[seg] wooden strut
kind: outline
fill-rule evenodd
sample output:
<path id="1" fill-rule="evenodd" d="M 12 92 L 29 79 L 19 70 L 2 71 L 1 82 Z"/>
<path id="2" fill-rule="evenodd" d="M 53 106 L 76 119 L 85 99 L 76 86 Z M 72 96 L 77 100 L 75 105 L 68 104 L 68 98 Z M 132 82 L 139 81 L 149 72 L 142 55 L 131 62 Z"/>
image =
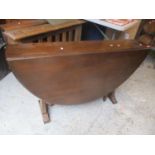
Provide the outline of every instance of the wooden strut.
<path id="1" fill-rule="evenodd" d="M 48 105 L 44 100 L 40 99 L 39 102 L 41 110 L 43 121 L 45 123 L 51 122 L 50 121 L 50 119 L 48 109 Z M 103 96 L 103 101 L 106 101 L 107 98 L 109 98 L 113 104 L 116 104 L 117 102 L 115 95 L 115 91 L 114 91 L 110 93 L 106 96 Z"/>
<path id="2" fill-rule="evenodd" d="M 40 107 L 42 115 L 43 121 L 45 123 L 51 122 L 50 121 L 50 119 L 48 109 L 48 105 L 45 101 L 45 100 L 40 99 L 39 102 Z M 103 101 L 106 101 L 107 98 L 109 98 L 113 104 L 116 104 L 117 102 L 115 95 L 115 91 L 112 92 L 107 95 L 108 96 L 103 96 Z"/>
<path id="3" fill-rule="evenodd" d="M 48 109 L 48 105 L 44 100 L 40 99 L 39 102 L 41 110 L 43 121 L 45 123 L 51 122 L 50 121 L 50 119 Z M 110 93 L 106 96 L 103 96 L 103 101 L 106 101 L 107 98 L 109 98 L 113 104 L 116 104 L 117 102 L 115 95 L 115 91 L 114 91 Z"/>
<path id="4" fill-rule="evenodd" d="M 45 101 L 41 99 L 40 101 L 39 99 L 39 102 L 41 110 L 43 121 L 45 123 L 51 122 L 50 121 L 50 119 L 48 111 L 48 106 Z"/>
<path id="5" fill-rule="evenodd" d="M 103 101 L 106 101 L 107 97 L 108 97 L 113 104 L 116 104 L 117 102 L 115 95 L 115 91 L 112 92 L 108 94 L 108 95 L 103 97 Z"/>

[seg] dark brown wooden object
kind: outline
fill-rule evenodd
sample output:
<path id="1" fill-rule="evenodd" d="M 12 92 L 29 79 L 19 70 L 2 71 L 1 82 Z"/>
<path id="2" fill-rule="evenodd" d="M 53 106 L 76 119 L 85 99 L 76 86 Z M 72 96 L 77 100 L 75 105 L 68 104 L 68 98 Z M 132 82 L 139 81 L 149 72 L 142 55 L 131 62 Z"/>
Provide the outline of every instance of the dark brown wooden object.
<path id="1" fill-rule="evenodd" d="M 13 29 L 13 26 L 8 26 L 10 27 L 5 26 L 5 27 L 6 28 L 2 27 L 5 31 L 4 30 L 4 35 L 8 43 L 9 44 L 26 43 L 35 42 L 33 43 L 44 42 L 56 42 L 75 41 L 79 41 L 81 40 L 82 24 L 86 22 L 83 20 L 72 20 L 64 23 L 61 23 L 57 25 L 54 25 L 46 23 L 41 23 L 44 21 L 33 21 L 33 24 L 31 21 L 31 26 L 30 26 L 30 22 L 26 24 L 28 25 L 29 23 L 29 26 L 25 27 L 26 23 L 21 23 L 20 26 Z"/>
<path id="2" fill-rule="evenodd" d="M 82 24 L 86 22 L 83 20 L 71 20 L 64 23 L 59 24 L 55 25 L 52 25 L 47 22 L 47 20 L 40 20 L 30 19 L 24 20 L 20 19 L 22 20 L 7 20 L 5 24 L 0 25 L 0 29 L 3 31 L 3 35 L 7 44 L 14 44 L 25 43 L 29 43 L 36 42 L 34 43 L 49 42 L 64 42 L 75 41 L 79 41 L 81 40 Z M 5 65 L 1 65 L 0 68 L 0 72 L 6 73 L 2 75 L 5 75 L 9 72 L 8 69 L 3 67 Z M 3 56 L 1 56 L 2 61 L 5 62 L 5 57 Z"/>
<path id="3" fill-rule="evenodd" d="M 3 44 L 8 44 L 15 43 L 15 41 L 14 41 L 10 38 L 5 35 L 5 32 L 9 32 L 9 31 L 22 29 L 26 27 L 28 28 L 28 27 L 40 25 L 46 24 L 49 23 L 45 20 L 26 19 L 22 20 L 23 19 L 19 19 L 17 20 L 5 20 L 2 22 L 1 23 L 3 24 L 0 24 L 0 31 L 1 29 L 0 34 L 0 80 L 4 78 L 10 71 L 8 68 L 7 61 L 6 63 L 5 56 L 5 48 L 1 49 L 2 41 L 3 39 Z M 4 35 L 2 37 L 1 33 L 2 31 Z"/>
<path id="4" fill-rule="evenodd" d="M 151 22 L 151 20 L 145 24 L 143 28 L 145 33 L 147 34 L 154 35 L 155 35 L 155 20 L 152 20 Z"/>
<path id="5" fill-rule="evenodd" d="M 20 20 L 15 20 L 15 21 L 0 25 L 0 28 L 1 30 L 6 32 L 9 31 L 20 30 L 18 29 L 27 28 L 33 26 L 41 25 L 49 23 L 45 20 L 41 20 L 31 19 L 24 20 L 22 19 Z"/>
<path id="6" fill-rule="evenodd" d="M 149 48 L 141 45 L 136 41 L 125 40 L 118 40 L 116 41 L 89 41 L 58 43 L 46 43 L 28 44 L 8 45 L 7 50 L 7 58 L 10 67 L 17 78 L 22 84 L 34 94 L 40 98 L 43 99 L 44 103 L 49 105 L 54 104 L 69 104 L 82 103 L 94 100 L 103 96 L 109 96 L 115 103 L 116 101 L 113 94 L 114 90 L 130 76 L 142 62 L 146 56 Z M 47 110 L 45 110 L 46 115 L 47 117 Z"/>
<path id="7" fill-rule="evenodd" d="M 154 40 L 155 36 L 155 20 L 142 20 L 141 24 L 136 37 L 137 40 L 144 45 L 153 46 L 155 46 L 155 40 L 154 42 L 155 38 Z"/>

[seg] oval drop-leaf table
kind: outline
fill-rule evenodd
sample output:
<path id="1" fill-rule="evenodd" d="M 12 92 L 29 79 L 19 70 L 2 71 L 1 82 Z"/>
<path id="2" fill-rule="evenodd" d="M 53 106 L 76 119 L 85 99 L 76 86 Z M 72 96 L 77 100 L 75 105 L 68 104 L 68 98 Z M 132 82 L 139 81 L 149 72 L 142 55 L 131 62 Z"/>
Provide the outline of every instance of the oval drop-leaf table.
<path id="1" fill-rule="evenodd" d="M 28 90 L 41 99 L 40 101 L 43 117 L 44 122 L 48 122 L 49 118 L 47 106 L 54 104 L 69 104 L 82 103 L 97 99 L 98 98 L 103 97 L 104 101 L 108 96 L 114 104 L 117 102 L 114 95 L 114 90 L 128 78 L 137 68 L 145 58 L 150 48 L 143 45 L 134 40 L 117 40 L 113 41 L 88 41 L 52 43 L 34 43 L 11 45 L 7 46 L 6 54 L 7 60 L 12 71 L 16 77 Z"/>

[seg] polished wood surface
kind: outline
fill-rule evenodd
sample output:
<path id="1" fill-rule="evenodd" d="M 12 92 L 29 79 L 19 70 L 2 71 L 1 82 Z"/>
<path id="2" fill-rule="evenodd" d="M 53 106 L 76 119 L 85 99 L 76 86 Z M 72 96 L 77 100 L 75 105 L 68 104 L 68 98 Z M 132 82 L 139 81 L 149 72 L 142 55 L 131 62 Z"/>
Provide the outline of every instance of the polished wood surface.
<path id="1" fill-rule="evenodd" d="M 20 82 L 35 95 L 44 100 L 48 104 L 72 104 L 76 103 L 87 102 L 95 99 L 100 97 L 109 95 L 132 74 L 145 58 L 149 48 L 139 45 L 139 43 L 135 41 L 130 40 L 122 41 L 116 40 L 118 41 L 93 41 L 61 43 L 45 43 L 29 44 L 9 45 L 7 48 L 7 59 L 12 70 L 15 75 Z M 111 98 L 114 96 L 111 94 Z"/>
<path id="2" fill-rule="evenodd" d="M 4 24 L 4 26 L 1 26 L 1 29 L 3 29 L 3 33 L 6 41 L 8 44 L 30 43 L 52 42 L 62 42 L 79 41 L 81 40 L 82 26 L 85 22 L 84 20 L 79 20 L 75 19 L 77 20 L 71 20 L 63 22 L 65 23 L 50 24 L 45 20 L 21 20 L 21 22 L 13 22 L 8 24 Z"/>
<path id="3" fill-rule="evenodd" d="M 29 27 L 39 25 L 45 24 L 49 23 L 45 20 L 28 19 L 30 20 L 25 20 L 21 19 L 23 20 L 19 20 L 12 22 L 10 22 L 6 24 L 0 25 L 0 29 L 4 31 L 9 31 L 16 30 L 19 29 L 17 30 L 27 27 L 28 28 Z"/>
<path id="4" fill-rule="evenodd" d="M 31 59 L 41 58 L 48 57 L 58 56 L 77 55 L 91 54 L 104 53 L 112 53 L 125 52 L 129 51 L 130 52 L 134 52 L 134 50 L 144 50 L 149 48 L 142 46 L 136 41 L 134 40 L 111 40 L 109 41 L 89 41 L 69 42 L 60 42 L 62 43 L 57 42 L 53 43 L 33 43 L 23 44 L 11 45 L 7 46 L 7 60 L 10 61 L 14 60 Z"/>
<path id="5" fill-rule="evenodd" d="M 15 41 L 30 37 L 37 35 L 46 33 L 59 30 L 61 29 L 65 29 L 66 28 L 75 26 L 80 25 L 86 22 L 83 20 L 72 20 L 70 21 L 56 25 L 48 24 L 49 23 L 45 24 L 37 25 L 29 27 L 26 27 L 18 29 L 7 31 L 6 30 L 5 35 L 11 38 Z"/>

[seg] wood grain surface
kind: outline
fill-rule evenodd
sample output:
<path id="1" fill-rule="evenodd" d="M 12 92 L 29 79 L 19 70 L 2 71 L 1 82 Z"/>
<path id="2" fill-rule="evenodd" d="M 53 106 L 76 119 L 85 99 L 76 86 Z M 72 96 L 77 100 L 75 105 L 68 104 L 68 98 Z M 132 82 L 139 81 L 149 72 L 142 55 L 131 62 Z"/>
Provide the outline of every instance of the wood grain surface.
<path id="1" fill-rule="evenodd" d="M 108 94 L 113 91 L 129 77 L 137 68 L 139 66 L 146 56 L 149 48 L 140 45 L 136 41 L 128 40 L 119 40 L 115 41 L 86 41 L 66 43 L 44 43 L 30 44 L 8 45 L 7 50 L 7 54 L 6 56 L 9 63 L 10 67 L 17 78 L 24 86 L 34 94 L 40 98 L 44 100 L 49 104 L 71 104 L 87 102 L 99 98 Z"/>
<path id="2" fill-rule="evenodd" d="M 59 30 L 62 29 L 63 29 L 77 25 L 80 25 L 86 22 L 83 20 L 72 20 L 70 21 L 56 25 L 46 24 L 35 25 L 30 27 L 25 27 L 18 29 L 13 29 L 9 31 L 5 31 L 5 35 L 8 37 L 12 38 L 15 41 L 29 37 L 31 37 L 37 35 L 46 33 Z"/>

